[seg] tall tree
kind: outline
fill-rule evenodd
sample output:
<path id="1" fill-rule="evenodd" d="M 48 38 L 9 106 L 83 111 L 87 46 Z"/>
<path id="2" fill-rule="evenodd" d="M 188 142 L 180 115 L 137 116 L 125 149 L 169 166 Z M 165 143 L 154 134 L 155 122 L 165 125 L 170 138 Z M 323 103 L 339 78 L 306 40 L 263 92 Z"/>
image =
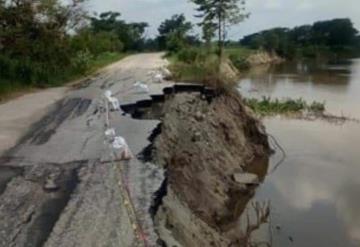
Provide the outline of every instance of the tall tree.
<path id="1" fill-rule="evenodd" d="M 216 31 L 216 24 L 212 22 L 206 22 L 199 24 L 202 28 L 202 38 L 205 42 L 205 44 L 208 50 L 212 49 L 211 48 L 211 42 L 215 35 Z"/>
<path id="2" fill-rule="evenodd" d="M 191 22 L 188 22 L 183 14 L 179 15 L 174 15 L 170 18 L 161 23 L 158 29 L 159 35 L 158 40 L 160 49 L 167 49 L 170 51 L 177 51 L 184 47 L 190 38 L 188 33 L 192 30 L 192 26 Z"/>
<path id="3" fill-rule="evenodd" d="M 218 35 L 218 41 L 219 55 L 221 59 L 223 55 L 224 46 L 224 42 L 226 38 L 227 33 L 227 29 L 232 25 L 238 24 L 248 17 L 248 13 L 245 13 L 245 0 L 190 0 L 197 5 L 196 10 L 200 13 L 196 17 L 202 18 L 201 25 L 215 27 L 217 31 Z M 209 31 L 209 29 L 205 28 L 204 31 Z"/>

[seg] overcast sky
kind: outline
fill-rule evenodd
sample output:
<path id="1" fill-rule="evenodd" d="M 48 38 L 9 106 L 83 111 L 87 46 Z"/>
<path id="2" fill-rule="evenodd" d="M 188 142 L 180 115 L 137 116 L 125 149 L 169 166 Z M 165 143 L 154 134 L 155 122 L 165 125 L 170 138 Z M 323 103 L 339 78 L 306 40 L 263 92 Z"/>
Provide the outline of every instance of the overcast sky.
<path id="1" fill-rule="evenodd" d="M 360 0 L 247 0 L 247 9 L 251 14 L 250 18 L 244 22 L 231 29 L 229 37 L 233 39 L 237 39 L 245 35 L 272 27 L 292 27 L 304 24 L 310 24 L 316 21 L 337 18 L 350 17 L 354 23 L 356 28 L 360 30 Z M 165 19 L 170 17 L 174 14 L 184 13 L 190 19 L 195 22 L 199 21 L 193 17 L 194 13 L 194 5 L 188 0 L 89 0 L 88 7 L 90 11 L 101 12 L 110 10 L 121 12 L 122 18 L 128 21 L 144 21 L 149 23 L 150 27 L 148 31 L 148 35 L 156 35 L 158 25 Z"/>

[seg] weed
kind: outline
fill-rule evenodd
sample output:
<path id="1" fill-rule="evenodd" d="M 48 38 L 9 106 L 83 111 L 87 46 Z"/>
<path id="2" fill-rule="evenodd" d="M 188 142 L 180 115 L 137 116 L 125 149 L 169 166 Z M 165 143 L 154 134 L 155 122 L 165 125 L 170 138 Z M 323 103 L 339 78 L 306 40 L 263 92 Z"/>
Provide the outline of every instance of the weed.
<path id="1" fill-rule="evenodd" d="M 263 97 L 261 100 L 253 98 L 244 100 L 246 105 L 250 107 L 255 113 L 262 116 L 278 114 L 299 113 L 305 111 L 316 113 L 323 113 L 325 110 L 325 103 L 318 102 L 314 102 L 311 104 L 306 103 L 302 98 L 296 99 L 286 99 L 282 100 L 276 99 L 272 99 L 269 97 Z"/>

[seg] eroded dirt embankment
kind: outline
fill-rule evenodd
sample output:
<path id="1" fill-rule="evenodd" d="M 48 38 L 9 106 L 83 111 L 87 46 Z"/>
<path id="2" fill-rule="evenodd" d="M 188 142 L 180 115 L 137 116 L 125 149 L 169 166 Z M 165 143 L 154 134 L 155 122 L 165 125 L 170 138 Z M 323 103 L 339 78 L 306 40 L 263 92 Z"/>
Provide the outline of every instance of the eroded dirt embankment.
<path id="1" fill-rule="evenodd" d="M 256 173 L 262 181 L 266 173 L 270 150 L 264 128 L 259 121 L 254 118 L 244 105 L 239 95 L 233 94 L 206 98 L 202 93 L 177 93 L 166 97 L 164 103 L 152 105 L 151 110 L 135 116 L 139 118 L 147 119 L 155 117 L 161 119 L 162 123 L 150 138 L 153 144 L 143 153 L 155 163 L 166 169 L 166 179 L 157 194 L 151 211 L 160 241 L 163 246 L 241 246 L 245 242 L 246 234 L 232 227 L 243 212 L 248 202 L 252 197 L 256 186 L 250 186 L 236 182 L 233 176 L 247 172 Z"/>

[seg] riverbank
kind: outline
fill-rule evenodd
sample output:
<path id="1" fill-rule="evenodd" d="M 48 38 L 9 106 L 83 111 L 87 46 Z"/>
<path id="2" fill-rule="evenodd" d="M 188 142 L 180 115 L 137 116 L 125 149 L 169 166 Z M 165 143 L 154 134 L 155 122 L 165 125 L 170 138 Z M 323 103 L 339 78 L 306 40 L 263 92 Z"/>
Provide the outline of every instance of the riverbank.
<path id="1" fill-rule="evenodd" d="M 183 84 L 166 88 L 164 97 L 161 101 L 160 96 L 154 97 L 151 103 L 140 101 L 135 104 L 124 106 L 125 110 L 135 118 L 144 121 L 155 119 L 162 120 L 149 137 L 150 145 L 139 155 L 143 161 L 154 164 L 164 172 L 164 179 L 160 187 L 154 195 L 154 199 L 150 212 L 161 244 L 167 246 L 209 246 L 213 243 L 217 246 L 228 246 L 232 244 L 239 246 L 245 246 L 251 238 L 251 232 L 235 227 L 236 223 L 259 183 L 263 180 L 267 170 L 267 162 L 270 151 L 266 133 L 260 122 L 254 118 L 244 105 L 238 93 L 230 93 L 215 94 L 214 90 L 205 88 L 200 85 Z M 262 218 L 267 219 L 267 210 L 264 206 Z M 257 223 L 249 222 L 249 227 Z"/>
<path id="2" fill-rule="evenodd" d="M 243 72 L 255 67 L 265 65 L 278 64 L 284 62 L 285 60 L 277 55 L 277 54 L 259 50 L 253 50 L 241 47 L 229 48 L 225 49 L 225 55 L 221 62 L 221 74 L 219 77 L 219 59 L 215 53 L 207 51 L 201 48 L 190 48 L 187 50 L 183 50 L 176 54 L 171 54 L 168 58 L 170 62 L 170 66 L 169 67 L 173 75 L 173 80 L 184 82 L 197 82 L 209 85 L 214 81 L 237 81 L 239 77 Z"/>
<path id="3" fill-rule="evenodd" d="M 261 181 L 266 173 L 268 156 L 270 151 L 265 131 L 261 123 L 251 116 L 246 110 L 239 96 L 226 94 L 215 97 L 210 102 L 202 100 L 197 94 L 180 94 L 165 102 L 163 107 L 164 115 L 161 127 L 161 132 L 153 141 L 154 148 L 152 156 L 152 161 L 166 169 L 166 194 L 162 195 L 162 202 L 155 213 L 155 224 L 158 230 L 159 238 L 168 246 L 229 246 L 234 245 L 245 247 L 250 234 L 244 231 L 236 231 L 233 225 L 243 212 L 244 208 L 256 187 L 257 181 Z M 256 179 L 247 183 L 239 179 L 250 171 Z"/>

